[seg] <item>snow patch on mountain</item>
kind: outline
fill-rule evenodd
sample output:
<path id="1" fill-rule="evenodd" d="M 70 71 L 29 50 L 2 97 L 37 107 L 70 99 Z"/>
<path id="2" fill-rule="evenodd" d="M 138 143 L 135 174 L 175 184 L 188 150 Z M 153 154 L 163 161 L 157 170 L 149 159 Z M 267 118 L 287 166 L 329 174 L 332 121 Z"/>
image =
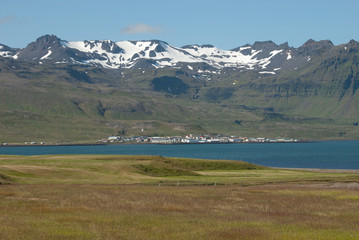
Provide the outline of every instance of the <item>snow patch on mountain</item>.
<path id="1" fill-rule="evenodd" d="M 288 53 L 287 51 L 287 60 L 291 59 L 292 58 L 290 50 Z"/>
<path id="2" fill-rule="evenodd" d="M 194 45 L 190 48 L 183 49 L 190 54 L 203 61 L 208 63 L 208 64 L 217 68 L 230 67 L 244 67 L 253 68 L 254 65 L 258 64 L 258 60 L 254 58 L 258 51 L 254 51 L 251 55 L 245 55 L 238 51 L 233 51 L 223 50 L 212 46 L 210 47 L 202 47 Z"/>
<path id="3" fill-rule="evenodd" d="M 48 50 L 48 53 L 42 57 L 41 56 L 40 60 L 47 59 L 52 53 L 52 51 L 50 50 Z"/>
<path id="4" fill-rule="evenodd" d="M 258 73 L 261 74 L 272 74 L 273 75 L 277 73 L 270 71 L 262 71 Z"/>
<path id="5" fill-rule="evenodd" d="M 223 50 L 211 45 L 191 45 L 180 48 L 171 45 L 165 42 L 157 40 L 139 41 L 125 41 L 113 42 L 109 40 L 101 41 L 78 41 L 72 42 L 62 41 L 61 44 L 66 48 L 75 49 L 81 52 L 92 56 L 93 57 L 77 62 L 85 64 L 95 64 L 107 68 L 131 68 L 135 66 L 138 60 L 145 59 L 154 61 L 151 65 L 157 68 L 169 67 L 173 67 L 180 63 L 205 63 L 217 69 L 221 69 L 227 67 L 254 69 L 255 67 L 264 68 L 270 64 L 272 58 L 284 50 L 273 50 L 267 57 L 258 58 L 257 56 L 263 50 L 256 50 L 249 46 L 240 47 L 238 50 Z M 116 48 L 121 51 L 111 51 Z"/>
<path id="6" fill-rule="evenodd" d="M 74 49 L 84 53 L 99 55 L 101 58 L 90 59 L 83 62 L 89 64 L 94 63 L 102 65 L 103 67 L 112 68 L 130 68 L 134 66 L 139 59 L 149 59 L 157 61 L 154 65 L 155 67 L 174 66 L 180 62 L 195 63 L 199 60 L 182 50 L 169 45 L 161 41 L 128 41 L 112 42 L 108 40 L 104 41 L 87 41 L 68 42 L 64 41 L 62 42 L 63 46 Z M 118 52 L 111 52 L 113 48 L 122 49 Z M 110 50 L 106 50 L 106 46 L 110 46 Z"/>
<path id="7" fill-rule="evenodd" d="M 11 52 L 10 48 L 6 46 L 2 45 L 0 45 L 0 56 L 5 57 L 11 57 L 13 56 L 13 52 Z"/>
<path id="8" fill-rule="evenodd" d="M 12 57 L 11 52 L 7 51 L 0 51 L 0 56 L 5 57 L 11 57 L 11 55 Z"/>

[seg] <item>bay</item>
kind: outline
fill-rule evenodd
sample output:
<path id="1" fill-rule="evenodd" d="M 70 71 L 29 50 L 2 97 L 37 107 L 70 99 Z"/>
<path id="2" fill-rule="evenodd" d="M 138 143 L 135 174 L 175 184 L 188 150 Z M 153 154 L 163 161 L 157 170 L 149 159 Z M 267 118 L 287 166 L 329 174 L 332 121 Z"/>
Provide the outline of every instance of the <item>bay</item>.
<path id="1" fill-rule="evenodd" d="M 22 146 L 0 147 L 0 155 L 41 155 L 64 154 L 93 154 L 148 155 L 159 155 L 169 157 L 179 157 L 209 159 L 218 159 L 239 160 L 271 167 L 296 168 L 344 169 L 359 169 L 359 141 L 326 141 L 322 142 L 294 143 L 261 143 L 239 144 L 192 144 L 170 145 L 142 144 L 126 145 L 103 145 L 59 146 Z"/>

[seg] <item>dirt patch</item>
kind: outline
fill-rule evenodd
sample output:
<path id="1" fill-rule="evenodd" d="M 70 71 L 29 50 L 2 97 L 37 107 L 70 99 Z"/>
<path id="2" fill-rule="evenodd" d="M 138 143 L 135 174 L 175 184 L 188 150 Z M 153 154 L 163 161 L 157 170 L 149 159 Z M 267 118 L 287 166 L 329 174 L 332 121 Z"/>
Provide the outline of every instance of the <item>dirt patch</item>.
<path id="1" fill-rule="evenodd" d="M 176 131 L 182 131 L 182 132 L 186 131 L 186 128 L 183 126 L 179 126 L 172 128 Z"/>

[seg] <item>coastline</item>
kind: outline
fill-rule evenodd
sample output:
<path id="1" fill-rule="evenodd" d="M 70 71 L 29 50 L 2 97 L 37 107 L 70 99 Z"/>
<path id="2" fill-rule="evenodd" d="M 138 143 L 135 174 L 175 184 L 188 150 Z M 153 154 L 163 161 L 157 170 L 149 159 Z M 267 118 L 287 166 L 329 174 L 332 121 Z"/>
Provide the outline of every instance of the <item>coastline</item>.
<path id="1" fill-rule="evenodd" d="M 23 144 L 9 143 L 6 145 L 0 145 L 0 149 L 2 147 L 6 148 L 7 147 L 39 147 L 60 146 L 101 146 L 122 145 L 205 145 L 226 144 L 286 144 L 307 143 L 312 143 L 323 142 L 320 140 L 316 141 L 312 141 L 302 140 L 301 141 L 293 142 L 202 142 L 180 143 L 182 142 L 176 143 L 162 143 L 140 142 L 129 142 L 101 143 L 71 143 L 49 144 Z M 355 140 L 347 140 L 350 141 L 357 141 Z"/>
<path id="2" fill-rule="evenodd" d="M 0 155 L 61 155 L 136 155 L 149 156 L 154 155 L 168 157 L 176 157 L 206 159 L 215 159 L 243 161 L 279 169 L 286 169 L 331 172 L 346 172 L 359 173 L 359 163 L 355 160 L 359 158 L 358 146 L 359 141 L 308 141 L 295 143 L 309 143 L 307 144 L 291 144 L 287 145 L 279 144 L 259 144 L 241 142 L 237 144 L 223 143 L 173 143 L 169 144 L 147 143 L 139 143 L 127 142 L 123 143 L 71 144 L 43 145 L 14 145 L 0 146 Z"/>
<path id="3" fill-rule="evenodd" d="M 358 173 L 359 175 L 359 169 L 329 169 L 311 168 L 286 168 L 272 167 L 268 167 L 272 169 L 286 170 L 290 170 L 307 171 L 313 172 L 326 173 Z"/>

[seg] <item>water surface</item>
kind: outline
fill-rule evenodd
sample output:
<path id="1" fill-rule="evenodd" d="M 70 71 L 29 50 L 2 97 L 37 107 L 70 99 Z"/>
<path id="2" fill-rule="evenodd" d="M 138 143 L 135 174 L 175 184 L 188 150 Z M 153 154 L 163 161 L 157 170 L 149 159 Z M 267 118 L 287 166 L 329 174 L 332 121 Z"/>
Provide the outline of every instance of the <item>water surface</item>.
<path id="1" fill-rule="evenodd" d="M 13 155 L 38 155 L 61 154 L 110 154 L 133 155 L 158 155 L 172 157 L 201 158 L 204 159 L 217 159 L 240 160 L 271 167 L 300 168 L 344 169 L 359 169 L 359 141 L 326 141 L 324 142 L 294 143 L 261 143 L 239 144 L 193 144 L 171 145 L 140 144 L 136 145 L 97 145 L 75 146 L 40 146 L 6 147 L 0 147 L 0 155 L 6 154 Z"/>

